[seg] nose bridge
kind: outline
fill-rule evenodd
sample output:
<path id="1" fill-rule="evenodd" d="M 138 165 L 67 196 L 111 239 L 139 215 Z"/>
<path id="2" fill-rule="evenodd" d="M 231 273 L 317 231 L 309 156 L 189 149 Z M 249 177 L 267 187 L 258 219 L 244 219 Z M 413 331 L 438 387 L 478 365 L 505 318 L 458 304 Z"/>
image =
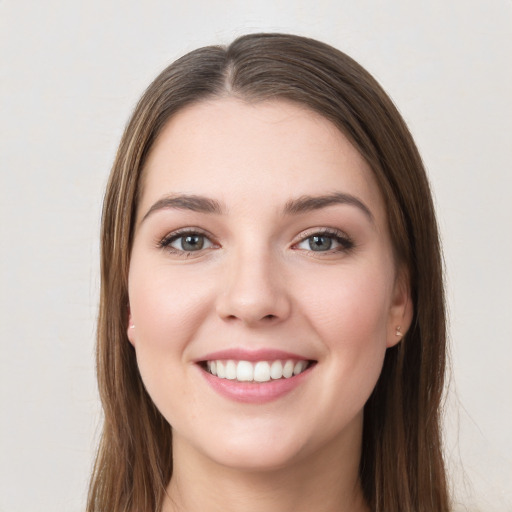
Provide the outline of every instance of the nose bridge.
<path id="1" fill-rule="evenodd" d="M 290 301 L 282 275 L 280 258 L 271 248 L 260 241 L 248 241 L 232 249 L 231 253 L 227 259 L 221 291 L 218 297 L 218 314 L 225 319 L 237 319 L 247 324 L 284 320 L 290 312 Z"/>

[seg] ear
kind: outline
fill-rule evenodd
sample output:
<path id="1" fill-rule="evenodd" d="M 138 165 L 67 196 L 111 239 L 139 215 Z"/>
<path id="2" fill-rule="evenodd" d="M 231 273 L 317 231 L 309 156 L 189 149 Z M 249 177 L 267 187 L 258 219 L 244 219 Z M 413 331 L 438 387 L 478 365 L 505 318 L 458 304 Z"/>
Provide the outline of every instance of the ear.
<path id="1" fill-rule="evenodd" d="M 387 335 L 387 348 L 394 346 L 402 341 L 411 324 L 413 316 L 413 307 L 410 288 L 410 280 L 408 271 L 402 267 L 397 273 L 394 285 L 393 295 L 388 318 Z"/>
<path id="2" fill-rule="evenodd" d="M 128 305 L 128 318 L 127 335 L 128 339 L 133 346 L 135 346 L 135 325 L 134 325 L 130 307 Z"/>

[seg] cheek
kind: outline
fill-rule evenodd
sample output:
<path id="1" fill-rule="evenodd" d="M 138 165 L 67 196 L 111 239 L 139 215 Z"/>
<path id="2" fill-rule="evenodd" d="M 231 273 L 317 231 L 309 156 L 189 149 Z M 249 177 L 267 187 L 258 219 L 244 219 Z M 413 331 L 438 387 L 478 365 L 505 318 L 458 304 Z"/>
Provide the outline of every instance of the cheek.
<path id="1" fill-rule="evenodd" d="M 319 336 L 328 355 L 326 371 L 329 376 L 329 381 L 335 383 L 334 389 L 344 389 L 348 405 L 357 409 L 363 405 L 373 389 L 380 374 L 386 350 L 387 332 L 387 322 L 391 297 L 390 279 L 382 277 L 390 274 L 383 272 L 381 267 L 374 270 L 351 268 L 351 272 L 342 272 L 334 279 L 327 281 L 330 285 L 320 293 L 319 287 L 309 288 L 309 293 L 304 295 L 304 309 L 307 313 L 309 322 Z"/>
<path id="2" fill-rule="evenodd" d="M 135 326 L 133 333 L 137 362 L 140 374 L 146 388 L 154 403 L 170 424 L 174 424 L 177 412 L 186 402 L 188 415 L 194 415 L 194 396 L 185 384 L 190 365 L 187 355 L 190 343 L 212 308 L 211 300 L 212 294 L 206 276 L 196 276 L 191 280 L 186 272 L 172 271 L 157 264 L 152 265 L 132 258 L 129 279 L 129 295 L 132 320 Z"/>
<path id="3" fill-rule="evenodd" d="M 136 344 L 142 348 L 150 348 L 166 351 L 183 349 L 193 334 L 194 330 L 211 308 L 211 299 L 212 295 L 207 276 L 195 275 L 189 276 L 187 272 L 181 272 L 177 269 L 161 268 L 157 265 L 152 267 L 152 271 L 141 268 L 135 260 L 130 268 L 129 289 L 130 307 L 135 328 Z"/>
<path id="4" fill-rule="evenodd" d="M 343 346 L 377 344 L 385 344 L 387 335 L 387 322 L 391 301 L 391 291 L 390 280 L 385 272 L 378 269 L 352 268 L 345 271 L 340 271 L 338 275 L 331 275 L 324 286 L 309 286 L 302 300 L 303 308 L 307 313 L 310 320 L 322 334 L 322 336 L 332 348 Z"/>

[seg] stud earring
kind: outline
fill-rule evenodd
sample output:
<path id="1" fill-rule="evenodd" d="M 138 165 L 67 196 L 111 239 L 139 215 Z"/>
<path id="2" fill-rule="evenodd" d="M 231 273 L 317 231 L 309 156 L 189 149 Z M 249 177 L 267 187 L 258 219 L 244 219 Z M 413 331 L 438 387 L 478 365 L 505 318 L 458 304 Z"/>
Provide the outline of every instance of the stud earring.
<path id="1" fill-rule="evenodd" d="M 132 323 L 129 327 L 130 329 L 134 329 L 135 327 L 134 323 L 133 325 Z"/>
<path id="2" fill-rule="evenodd" d="M 400 325 L 396 327 L 395 336 L 399 337 L 403 336 L 403 333 L 401 331 L 401 327 Z"/>

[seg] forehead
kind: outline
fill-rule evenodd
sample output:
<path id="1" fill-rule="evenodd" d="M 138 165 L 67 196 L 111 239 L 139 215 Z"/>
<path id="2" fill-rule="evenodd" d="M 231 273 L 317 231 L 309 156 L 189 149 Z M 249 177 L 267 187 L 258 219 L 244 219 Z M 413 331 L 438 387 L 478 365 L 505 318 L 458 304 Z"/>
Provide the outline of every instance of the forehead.
<path id="1" fill-rule="evenodd" d="M 310 195 L 340 192 L 355 194 L 368 204 L 376 218 L 386 217 L 381 195 L 372 172 L 367 163 L 344 135 L 326 118 L 299 105 L 284 101 L 269 101 L 252 104 L 233 98 L 221 98 L 195 104 L 180 111 L 168 121 L 152 148 L 145 166 L 140 208 L 142 213 L 163 195 L 173 193 L 193 194 L 211 197 L 231 207 L 248 208 L 256 201 L 260 207 L 276 208 L 290 199 L 305 194 Z"/>

